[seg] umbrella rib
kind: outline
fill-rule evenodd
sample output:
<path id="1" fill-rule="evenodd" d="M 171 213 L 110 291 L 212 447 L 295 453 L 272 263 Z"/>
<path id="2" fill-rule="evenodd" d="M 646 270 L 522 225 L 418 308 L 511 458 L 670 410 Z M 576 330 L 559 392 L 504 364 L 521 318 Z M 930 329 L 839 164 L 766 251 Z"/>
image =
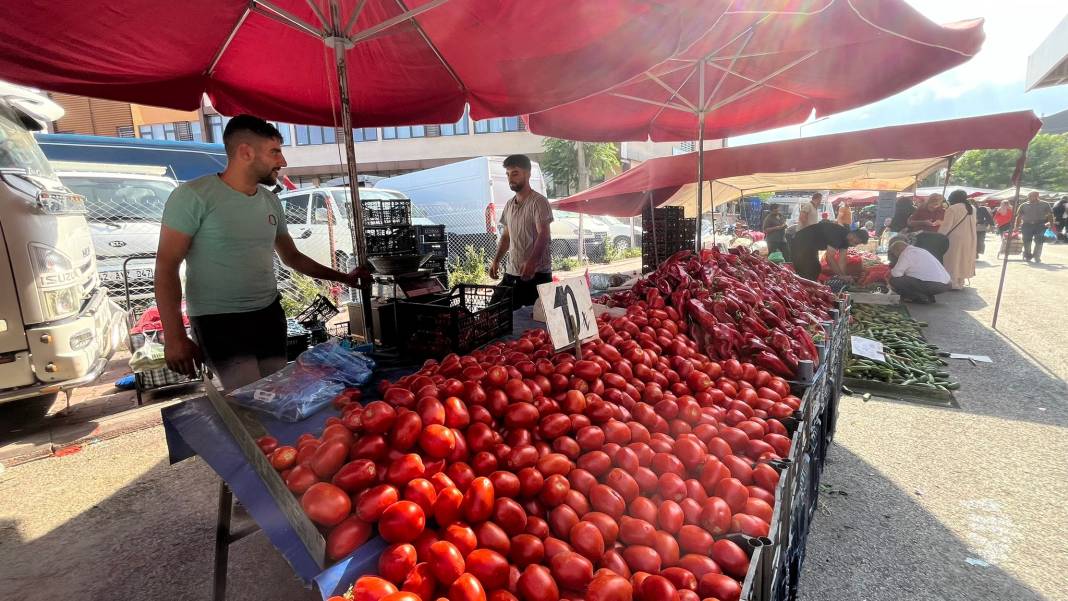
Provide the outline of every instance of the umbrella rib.
<path id="1" fill-rule="evenodd" d="M 610 92 L 611 95 L 621 98 L 660 107 L 665 108 L 669 108 L 687 113 L 691 113 L 690 108 L 680 105 L 655 101 L 639 97 L 615 92 Z"/>
<path id="2" fill-rule="evenodd" d="M 717 95 L 728 74 L 732 73 L 733 68 L 739 57 L 733 56 L 730 64 L 719 79 L 708 97 L 700 99 L 701 111 L 704 112 L 707 107 Z M 748 35 L 743 42 L 739 52 L 744 52 L 744 51 L 755 35 L 755 28 L 760 22 L 749 27 Z M 704 69 L 706 65 L 706 61 L 701 61 L 697 64 L 697 68 Z"/>
<path id="3" fill-rule="evenodd" d="M 760 87 L 765 87 L 766 82 L 789 70 L 816 55 L 819 51 L 812 51 L 804 56 L 778 69 L 761 79 L 753 82 L 753 84 L 734 94 L 713 106 L 709 108 L 709 112 L 714 111 L 743 97 L 748 95 Z"/>
<path id="4" fill-rule="evenodd" d="M 673 89 L 664 82 L 657 76 L 647 71 L 645 74 L 647 78 L 651 80 L 668 92 L 671 93 L 671 97 L 668 98 L 667 102 L 671 102 L 674 98 L 678 98 L 681 102 L 693 112 L 696 113 L 699 109 L 681 94 L 681 89 L 692 76 L 692 74 L 686 77 L 678 89 Z"/>
<path id="5" fill-rule="evenodd" d="M 330 25 L 325 15 L 322 11 L 314 1 L 315 0 L 306 0 L 306 2 L 313 11 L 324 29 L 329 29 Z"/>
<path id="6" fill-rule="evenodd" d="M 732 70 L 728 67 L 724 67 L 720 65 L 710 63 L 709 66 L 713 68 L 723 70 L 741 79 L 743 79 L 752 83 L 756 83 L 756 80 Z M 810 97 L 804 94 L 779 86 L 766 83 L 762 86 L 797 96 L 807 100 L 811 99 Z"/>
<path id="7" fill-rule="evenodd" d="M 430 0 L 426 4 L 381 22 L 367 29 L 353 35 L 348 39 L 354 44 L 356 44 L 376 36 L 386 30 L 396 25 L 409 20 L 413 20 L 416 16 L 433 9 L 447 2 L 449 0 Z"/>
<path id="8" fill-rule="evenodd" d="M 252 0 L 252 9 L 260 14 L 312 36 L 321 39 L 325 38 L 325 34 L 322 30 L 317 30 L 291 13 L 265 0 Z"/>
<path id="9" fill-rule="evenodd" d="M 970 54 L 947 46 L 923 41 L 908 37 L 902 34 L 878 25 L 873 22 L 863 15 L 854 5 L 852 0 L 847 0 L 848 7 L 863 21 L 870 26 L 885 33 L 916 44 L 944 50 L 968 57 L 974 56 L 974 54 Z"/>
<path id="10" fill-rule="evenodd" d="M 420 36 L 432 51 L 446 71 L 448 72 L 460 89 L 466 93 L 467 89 L 458 75 L 448 62 L 444 58 L 435 44 L 431 41 L 420 23 L 416 20 L 412 18 L 412 22 Z M 408 7 L 404 4 L 403 0 L 396 0 L 397 5 L 403 10 L 408 12 Z"/>
<path id="11" fill-rule="evenodd" d="M 360 0 L 356 6 L 353 13 L 351 14 L 349 19 L 342 30 L 341 35 L 348 36 L 350 31 L 352 30 L 367 1 L 368 0 Z"/>
<path id="12" fill-rule="evenodd" d="M 208 67 L 205 71 L 205 75 L 210 76 L 214 71 L 220 60 L 251 12 L 253 4 L 251 4 L 245 8 L 242 14 L 232 28 L 226 39 L 214 55 Z"/>

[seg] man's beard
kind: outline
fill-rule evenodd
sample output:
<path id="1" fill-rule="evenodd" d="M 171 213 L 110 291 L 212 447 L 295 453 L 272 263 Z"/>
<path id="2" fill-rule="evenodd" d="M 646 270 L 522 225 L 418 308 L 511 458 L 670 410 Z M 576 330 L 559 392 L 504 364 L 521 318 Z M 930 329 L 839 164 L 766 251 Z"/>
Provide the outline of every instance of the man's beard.
<path id="1" fill-rule="evenodd" d="M 273 186 L 277 184 L 277 171 L 272 169 L 265 175 L 260 178 L 258 183 L 267 186 Z"/>
<path id="2" fill-rule="evenodd" d="M 525 187 L 525 184 L 515 183 L 509 183 L 509 187 L 513 192 L 517 192 L 521 190 Z"/>

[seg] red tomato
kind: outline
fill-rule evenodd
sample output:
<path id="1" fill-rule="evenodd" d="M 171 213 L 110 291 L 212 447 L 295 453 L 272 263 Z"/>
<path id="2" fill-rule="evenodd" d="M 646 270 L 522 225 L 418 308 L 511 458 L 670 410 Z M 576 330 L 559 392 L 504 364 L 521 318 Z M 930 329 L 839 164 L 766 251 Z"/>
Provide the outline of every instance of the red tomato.
<path id="1" fill-rule="evenodd" d="M 508 583 L 509 564 L 504 556 L 494 550 L 486 549 L 476 549 L 467 556 L 465 563 L 467 572 L 475 576 L 487 590 L 495 590 L 505 588 Z"/>
<path id="2" fill-rule="evenodd" d="M 386 548 L 379 557 L 378 566 L 378 572 L 380 576 L 396 584 L 402 583 L 417 563 L 417 556 L 415 547 L 410 544 L 403 543 L 392 545 Z"/>
<path id="3" fill-rule="evenodd" d="M 759 464 L 752 470 L 752 480 L 755 485 L 773 494 L 780 478 L 779 473 L 773 468 L 766 464 Z"/>
<path id="4" fill-rule="evenodd" d="M 586 591 L 585 596 L 586 601 L 631 601 L 633 597 L 633 587 L 628 579 L 612 573 L 601 571 L 591 582 Z"/>
<path id="5" fill-rule="evenodd" d="M 550 558 L 550 568 L 551 574 L 557 583 L 567 590 L 583 591 L 593 578 L 593 563 L 587 558 L 577 553 L 569 551 L 564 551 Z"/>
<path id="6" fill-rule="evenodd" d="M 348 493 L 357 493 L 375 482 L 377 478 L 377 471 L 374 462 L 368 459 L 356 459 L 342 466 L 332 478 L 332 483 Z"/>
<path id="7" fill-rule="evenodd" d="M 677 536 L 681 553 L 707 554 L 714 543 L 712 535 L 702 527 L 688 524 L 682 527 Z"/>
<path id="8" fill-rule="evenodd" d="M 499 526 L 492 522 L 487 521 L 480 524 L 476 527 L 476 534 L 478 546 L 496 551 L 504 555 L 508 555 L 511 549 L 511 539 Z"/>
<path id="9" fill-rule="evenodd" d="M 661 566 L 661 559 L 657 552 L 651 547 L 643 545 L 630 545 L 624 549 L 622 554 L 624 559 L 632 571 L 638 572 L 659 573 Z"/>
<path id="10" fill-rule="evenodd" d="M 679 590 L 685 590 L 696 591 L 698 581 L 695 575 L 688 570 L 680 567 L 670 567 L 663 569 L 660 575 L 667 579 Z"/>
<path id="11" fill-rule="evenodd" d="M 279 447 L 279 443 L 277 439 L 271 436 L 262 436 L 256 441 L 259 448 L 265 455 L 269 455 L 275 451 Z"/>
<path id="12" fill-rule="evenodd" d="M 387 484 L 382 484 L 361 492 L 356 498 L 354 512 L 360 519 L 370 522 L 376 522 L 381 516 L 385 509 L 399 500 L 399 494 L 396 488 Z"/>
<path id="13" fill-rule="evenodd" d="M 430 569 L 430 565 L 427 561 L 415 565 L 405 578 L 402 586 L 402 590 L 414 593 L 424 600 L 428 599 L 432 599 L 437 583 Z"/>
<path id="14" fill-rule="evenodd" d="M 463 557 L 472 552 L 477 546 L 477 538 L 475 533 L 468 525 L 461 523 L 454 523 L 445 529 L 443 539 L 454 544 L 460 552 Z"/>
<path id="15" fill-rule="evenodd" d="M 389 431 L 393 424 L 397 416 L 396 411 L 392 405 L 382 401 L 374 401 L 365 406 L 362 416 L 363 427 L 366 432 L 374 434 L 383 434 Z"/>
<path id="16" fill-rule="evenodd" d="M 511 548 L 509 551 L 509 558 L 512 563 L 521 568 L 530 564 L 536 564 L 541 562 L 544 557 L 544 545 L 542 540 L 533 535 L 524 533 L 513 537 L 511 541 Z"/>
<path id="17" fill-rule="evenodd" d="M 727 574 L 735 578 L 740 579 L 744 578 L 749 566 L 749 559 L 745 552 L 739 545 L 727 539 L 722 539 L 715 542 L 712 546 L 710 552 L 710 556 L 722 569 Z"/>
<path id="18" fill-rule="evenodd" d="M 427 455 L 433 458 L 438 459 L 447 457 L 453 451 L 456 446 L 456 438 L 452 430 L 443 425 L 431 424 L 422 429 L 418 439 L 420 447 L 425 451 Z"/>
<path id="19" fill-rule="evenodd" d="M 485 521 L 492 515 L 495 498 L 494 489 L 491 481 L 484 477 L 477 477 L 472 480 L 465 493 L 461 509 L 467 523 L 475 524 Z"/>
<path id="20" fill-rule="evenodd" d="M 740 532 L 749 536 L 756 537 L 767 537 L 770 527 L 766 521 L 754 516 L 743 513 L 737 513 L 732 516 L 731 527 L 731 532 Z"/>
<path id="21" fill-rule="evenodd" d="M 402 410 L 395 419 L 388 436 L 388 441 L 391 448 L 400 451 L 407 451 L 412 448 L 415 444 L 423 427 L 423 423 L 418 413 L 407 410 Z"/>
<path id="22" fill-rule="evenodd" d="M 520 598 L 524 601 L 557 601 L 559 597 L 559 589 L 548 568 L 541 565 L 531 564 L 524 569 L 516 584 L 516 590 Z"/>
<path id="23" fill-rule="evenodd" d="M 275 449 L 269 456 L 269 460 L 273 468 L 280 472 L 292 468 L 296 463 L 298 453 L 296 448 L 289 446 L 283 446 Z"/>
<path id="24" fill-rule="evenodd" d="M 409 501 L 397 501 L 383 511 L 378 523 L 379 534 L 388 542 L 395 543 L 406 543 L 415 540 L 422 532 L 425 527 L 426 519 L 422 508 L 416 503 Z"/>
<path id="25" fill-rule="evenodd" d="M 318 477 L 315 474 L 309 467 L 302 465 L 298 465 L 291 469 L 285 479 L 287 488 L 292 492 L 299 495 L 304 493 L 313 485 L 319 481 Z"/>
<path id="26" fill-rule="evenodd" d="M 398 592 L 397 587 L 392 583 L 384 579 L 373 576 L 364 576 L 357 579 L 353 586 L 352 593 L 352 597 L 353 601 L 379 601 L 392 594 Z"/>
<path id="27" fill-rule="evenodd" d="M 430 545 L 428 561 L 431 573 L 438 582 L 449 587 L 465 570 L 465 563 L 463 557 L 455 545 L 447 541 L 438 541 Z"/>
<path id="28" fill-rule="evenodd" d="M 335 526 L 347 517 L 351 511 L 352 506 L 349 496 L 338 487 L 328 483 L 319 482 L 311 486 L 301 497 L 301 506 L 312 521 L 323 526 Z"/>
<path id="29" fill-rule="evenodd" d="M 735 478 L 727 478 L 718 482 L 713 491 L 713 495 L 724 500 L 730 508 L 732 512 L 739 512 L 744 508 L 749 496 L 748 490 L 742 482 Z"/>
<path id="30" fill-rule="evenodd" d="M 370 538 L 372 530 L 370 524 L 361 520 L 355 516 L 349 516 L 329 531 L 326 538 L 326 548 L 327 556 L 333 560 L 340 560 L 351 553 Z"/>
<path id="31" fill-rule="evenodd" d="M 486 593 L 478 578 L 469 573 L 464 573 L 449 587 L 448 596 L 449 601 L 486 601 Z"/>
<path id="32" fill-rule="evenodd" d="M 396 486 L 403 486 L 413 479 L 425 477 L 426 468 L 420 455 L 413 453 L 409 453 L 401 456 L 390 464 L 386 471 L 386 480 L 390 483 Z"/>
<path id="33" fill-rule="evenodd" d="M 677 599 L 677 588 L 671 581 L 664 577 L 659 575 L 651 575 L 642 580 L 638 588 L 639 598 L 643 601 L 655 601 Z"/>
<path id="34" fill-rule="evenodd" d="M 604 554 L 606 547 L 605 537 L 600 527 L 593 521 L 580 521 L 572 526 L 568 533 L 567 538 L 576 552 L 592 561 L 599 561 Z M 616 533 L 609 530 L 610 535 Z"/>
<path id="35" fill-rule="evenodd" d="M 499 498 L 494 501 L 492 516 L 493 521 L 503 528 L 508 535 L 513 535 L 521 533 L 525 531 L 527 524 L 528 517 L 521 505 L 512 499 L 506 498 Z"/>

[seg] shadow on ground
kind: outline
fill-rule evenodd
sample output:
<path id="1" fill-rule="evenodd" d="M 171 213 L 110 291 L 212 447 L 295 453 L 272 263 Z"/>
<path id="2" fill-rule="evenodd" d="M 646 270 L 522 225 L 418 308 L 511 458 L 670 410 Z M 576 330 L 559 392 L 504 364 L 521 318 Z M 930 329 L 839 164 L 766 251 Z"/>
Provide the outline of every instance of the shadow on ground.
<path id="1" fill-rule="evenodd" d="M 809 538 L 805 562 L 802 568 L 800 601 L 862 600 L 867 601 L 967 601 L 1012 599 L 1018 601 L 1042 601 L 1043 597 L 995 565 L 972 565 L 967 561 L 980 559 L 968 546 L 918 503 L 913 493 L 903 491 L 887 479 L 874 467 L 839 445 L 832 445 L 822 479 L 819 505 L 812 526 L 813 535 Z"/>
<path id="2" fill-rule="evenodd" d="M 112 601 L 122 599 L 156 599 L 202 601 L 211 599 L 211 590 L 218 479 L 206 464 L 194 458 L 173 467 L 161 461 L 129 485 L 46 534 L 26 543 L 15 523 L 0 521 L 0 599 L 26 601 L 65 599 Z M 321 598 L 313 591 L 306 589 L 261 531 L 231 545 L 228 600 L 261 600 L 309 601 Z M 18 494 L 18 490 L 4 490 L 13 480 L 0 483 L 0 496 Z"/>

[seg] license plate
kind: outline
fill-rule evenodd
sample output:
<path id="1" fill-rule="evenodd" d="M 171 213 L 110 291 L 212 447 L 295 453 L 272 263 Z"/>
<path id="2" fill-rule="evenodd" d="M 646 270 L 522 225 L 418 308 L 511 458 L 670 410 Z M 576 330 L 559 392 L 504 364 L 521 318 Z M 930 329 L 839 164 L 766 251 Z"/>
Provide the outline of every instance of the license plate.
<path id="1" fill-rule="evenodd" d="M 143 268 L 139 269 L 132 269 L 127 272 L 128 279 L 132 282 L 145 279 L 152 279 L 154 275 L 154 269 L 150 268 Z M 119 271 L 112 271 L 108 272 L 100 272 L 100 280 L 112 282 L 123 282 L 123 272 Z"/>

